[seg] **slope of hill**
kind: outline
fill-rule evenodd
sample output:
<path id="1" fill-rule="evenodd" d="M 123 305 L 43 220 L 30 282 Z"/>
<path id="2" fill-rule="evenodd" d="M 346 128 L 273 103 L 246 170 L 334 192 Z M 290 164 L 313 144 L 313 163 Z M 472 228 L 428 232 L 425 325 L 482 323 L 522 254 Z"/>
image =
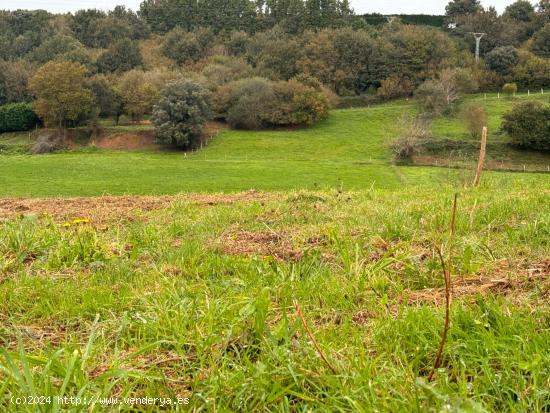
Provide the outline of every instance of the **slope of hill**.
<path id="1" fill-rule="evenodd" d="M 253 132 L 226 130 L 221 132 L 206 148 L 193 153 L 146 151 L 109 151 L 92 149 L 41 156 L 0 156 L 0 196 L 89 196 L 105 194 L 172 194 L 182 192 L 203 192 L 257 190 L 274 190 L 332 188 L 357 190 L 372 187 L 398 189 L 404 186 L 424 184 L 433 185 L 465 179 L 469 172 L 450 169 L 396 166 L 392 162 L 388 142 L 399 135 L 403 118 L 415 114 L 415 105 L 406 101 L 373 107 L 333 111 L 329 119 L 310 128 Z M 434 136 L 465 141 L 469 139 L 458 120 L 443 118 L 434 123 Z M 501 114 L 512 102 L 487 100 L 490 117 L 491 137 L 498 128 Z M 511 151 L 502 142 L 499 151 L 515 157 L 522 153 Z M 541 155 L 535 160 L 543 165 L 550 157 Z M 525 174 L 524 179 L 550 179 L 542 176 L 529 178 Z M 121 131 L 127 132 L 127 127 L 120 127 Z M 114 134 L 118 128 L 112 128 Z"/>

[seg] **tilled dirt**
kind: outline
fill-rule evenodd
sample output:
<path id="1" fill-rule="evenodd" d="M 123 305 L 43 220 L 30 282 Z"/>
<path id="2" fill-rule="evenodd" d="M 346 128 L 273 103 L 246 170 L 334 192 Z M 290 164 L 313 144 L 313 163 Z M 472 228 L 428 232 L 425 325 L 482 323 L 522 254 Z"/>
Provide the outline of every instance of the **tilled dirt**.
<path id="1" fill-rule="evenodd" d="M 177 202 L 187 202 L 200 205 L 209 206 L 224 204 L 255 202 L 263 202 L 276 198 L 276 194 L 249 191 L 235 194 L 190 194 L 171 196 L 113 196 L 41 199 L 0 198 L 0 218 L 12 218 L 20 215 L 43 214 L 50 216 L 57 220 L 61 220 L 69 218 L 88 218 L 102 221 L 117 218 L 129 218 L 138 211 L 148 211 L 166 208 Z"/>
<path id="2" fill-rule="evenodd" d="M 267 231 L 250 232 L 248 231 L 239 231 L 237 232 L 230 232 L 223 235 L 220 241 L 224 253 L 229 255 L 256 256 L 272 257 L 279 260 L 288 261 L 295 261 L 300 260 L 303 256 L 303 251 L 292 246 L 290 235 L 286 233 L 278 233 Z"/>
<path id="3" fill-rule="evenodd" d="M 550 283 L 550 258 L 546 258 L 539 262 L 516 269 L 515 275 L 500 276 L 499 272 L 495 272 L 491 278 L 488 274 L 483 274 L 476 277 L 465 277 L 457 276 L 453 277 L 452 289 L 452 298 L 466 298 L 479 296 L 483 296 L 491 294 L 509 296 L 512 298 L 519 298 L 521 294 L 534 289 L 535 285 L 546 284 Z M 407 291 L 399 300 L 411 305 L 421 303 L 443 305 L 445 301 L 445 288 L 427 289 L 415 291 Z M 547 288 L 546 294 L 550 294 L 550 292 Z"/>

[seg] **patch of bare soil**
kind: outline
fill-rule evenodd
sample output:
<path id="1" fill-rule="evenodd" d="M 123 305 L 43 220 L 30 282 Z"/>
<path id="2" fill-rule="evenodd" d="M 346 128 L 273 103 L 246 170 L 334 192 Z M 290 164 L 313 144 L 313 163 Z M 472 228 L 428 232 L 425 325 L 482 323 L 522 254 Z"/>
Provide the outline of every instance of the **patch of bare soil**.
<path id="1" fill-rule="evenodd" d="M 133 133 L 125 133 L 101 136 L 93 140 L 90 145 L 103 149 L 120 150 L 130 150 L 153 149 L 158 149 L 161 147 L 154 142 L 154 135 L 153 131 L 137 131 Z"/>
<path id="2" fill-rule="evenodd" d="M 534 289 L 536 285 L 547 284 L 550 280 L 550 258 L 547 258 L 538 263 L 517 268 L 514 276 L 506 271 L 494 271 L 491 277 L 490 274 L 482 274 L 476 277 L 465 277 L 455 276 L 453 279 L 453 298 L 471 298 L 479 295 L 483 296 L 493 294 L 508 296 L 520 300 L 522 294 Z M 438 305 L 443 305 L 445 301 L 445 291 L 443 287 L 438 289 L 427 289 L 415 291 L 409 291 L 400 297 L 400 301 L 412 304 L 424 303 Z M 549 286 L 548 285 L 544 294 L 550 294 Z"/>
<path id="3" fill-rule="evenodd" d="M 267 231 L 251 232 L 245 231 L 227 233 L 222 237 L 221 242 L 223 252 L 230 255 L 255 256 L 273 257 L 273 258 L 284 261 L 297 261 L 303 257 L 303 251 L 293 248 L 289 234 L 285 233 L 278 233 Z"/>
<path id="4" fill-rule="evenodd" d="M 148 211 L 166 208 L 177 202 L 187 202 L 199 205 L 210 206 L 222 204 L 228 204 L 254 202 L 264 202 L 276 197 L 276 194 L 249 191 L 235 194 L 189 194 L 173 196 L 115 196 L 37 199 L 0 198 L 0 218 L 10 218 L 25 214 L 43 214 L 51 216 L 57 220 L 63 220 L 75 218 L 87 218 L 97 222 L 123 218 L 132 218 L 137 211 Z"/>

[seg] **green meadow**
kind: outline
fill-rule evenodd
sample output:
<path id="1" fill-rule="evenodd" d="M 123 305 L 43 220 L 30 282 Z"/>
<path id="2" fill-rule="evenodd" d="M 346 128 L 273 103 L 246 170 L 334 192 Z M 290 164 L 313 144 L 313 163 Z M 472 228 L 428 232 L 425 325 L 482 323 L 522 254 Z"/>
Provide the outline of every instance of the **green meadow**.
<path id="1" fill-rule="evenodd" d="M 451 170 L 394 165 L 388 144 L 399 135 L 407 119 L 415 114 L 416 108 L 411 102 L 399 102 L 375 107 L 332 111 L 329 119 L 312 127 L 290 130 L 254 131 L 224 130 L 203 149 L 190 153 L 163 151 L 110 151 L 91 148 L 42 156 L 20 155 L 21 149 L 29 140 L 28 134 L 10 134 L 0 138 L 9 154 L 0 156 L 0 196 L 32 197 L 117 195 L 164 194 L 175 194 L 183 192 L 231 192 L 247 190 L 270 191 L 337 188 L 351 190 L 370 188 L 397 189 L 412 185 L 427 185 L 453 182 L 465 174 Z M 490 139 L 497 143 L 494 156 L 516 159 L 520 162 L 550 163 L 548 156 L 528 154 L 508 148 L 498 129 L 502 113 L 526 95 L 513 100 L 499 99 L 494 96 L 474 96 L 466 100 L 485 104 L 489 115 Z M 433 125 L 434 138 L 471 140 L 458 118 L 438 118 Z M 132 129 L 122 125 L 119 130 L 126 132 Z M 532 95 L 529 99 L 542 99 Z"/>
<path id="2" fill-rule="evenodd" d="M 206 412 L 549 412 L 550 408 L 550 174 L 486 171 L 480 187 L 472 189 L 473 170 L 394 164 L 387 143 L 400 134 L 404 119 L 417 111 L 412 103 L 400 102 L 376 107 L 333 111 L 329 119 L 311 128 L 249 132 L 224 130 L 203 149 L 189 153 L 162 151 L 110 151 L 88 148 L 42 156 L 21 155 L 30 135 L 13 134 L 0 137 L 4 150 L 0 157 L 0 231 L 0 411 L 13 412 L 193 411 Z M 503 156 L 541 163 L 549 158 L 515 154 L 498 131 L 501 114 L 514 102 L 478 96 L 467 99 L 486 102 L 491 134 Z M 444 276 L 439 252 L 451 262 L 452 296 L 450 326 L 439 368 L 433 370 L 445 318 Z M 470 140 L 458 119 L 440 118 L 433 123 L 434 138 Z M 454 240 L 449 237 L 453 194 L 459 194 Z M 149 397 L 163 398 L 164 407 L 135 400 Z M 122 194 L 129 197 L 60 198 Z M 135 197 L 135 195 L 170 195 L 165 197 Z"/>

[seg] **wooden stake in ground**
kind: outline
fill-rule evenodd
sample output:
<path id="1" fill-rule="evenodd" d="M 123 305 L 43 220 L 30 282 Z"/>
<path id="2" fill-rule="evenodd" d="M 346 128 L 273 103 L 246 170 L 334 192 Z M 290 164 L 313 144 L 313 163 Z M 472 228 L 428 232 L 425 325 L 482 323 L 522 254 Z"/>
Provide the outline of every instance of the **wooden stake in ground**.
<path id="1" fill-rule="evenodd" d="M 479 185 L 483 168 L 485 161 L 486 150 L 487 136 L 487 127 L 483 127 L 481 145 L 479 159 L 475 178 L 474 183 L 475 188 Z"/>
<path id="2" fill-rule="evenodd" d="M 428 382 L 431 382 L 436 371 L 441 365 L 443 349 L 445 344 L 450 326 L 450 315 L 452 295 L 452 282 L 451 278 L 452 268 L 452 249 L 455 231 L 458 195 L 455 193 L 453 205 L 450 228 L 449 255 L 447 264 L 446 264 L 441 250 L 438 246 L 437 250 L 441 265 L 445 282 L 445 299 L 446 303 L 445 312 L 445 321 L 440 343 L 434 365 L 428 377 Z"/>

